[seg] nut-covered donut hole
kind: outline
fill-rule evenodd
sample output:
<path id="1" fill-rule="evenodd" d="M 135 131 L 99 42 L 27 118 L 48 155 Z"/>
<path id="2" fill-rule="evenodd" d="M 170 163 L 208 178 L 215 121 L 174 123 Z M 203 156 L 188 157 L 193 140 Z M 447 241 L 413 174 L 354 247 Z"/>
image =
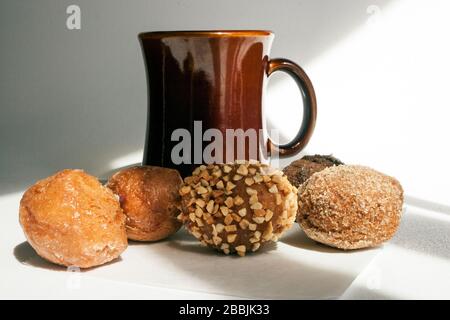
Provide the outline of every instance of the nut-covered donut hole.
<path id="1" fill-rule="evenodd" d="M 297 209 L 297 189 L 291 185 L 283 173 L 257 161 L 239 161 L 232 164 L 202 165 L 195 169 L 192 175 L 184 179 L 184 183 L 179 192 L 182 197 L 182 212 L 178 217 L 185 225 L 189 232 L 203 244 L 221 251 L 227 254 L 237 252 L 238 255 L 243 256 L 248 252 L 254 252 L 268 242 L 277 241 L 283 232 L 289 228 L 295 220 Z"/>

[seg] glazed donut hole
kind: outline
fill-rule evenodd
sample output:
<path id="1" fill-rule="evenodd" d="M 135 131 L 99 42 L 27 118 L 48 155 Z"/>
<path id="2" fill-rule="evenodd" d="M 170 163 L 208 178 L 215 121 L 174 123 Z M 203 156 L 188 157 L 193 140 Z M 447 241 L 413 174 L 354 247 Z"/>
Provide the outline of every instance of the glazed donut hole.
<path id="1" fill-rule="evenodd" d="M 135 241 L 158 241 L 166 238 L 178 231 L 182 224 L 176 219 L 179 213 L 180 201 L 180 197 L 178 193 L 182 180 L 177 170 L 153 166 L 136 166 L 119 171 L 110 178 L 106 186 L 119 196 L 121 206 L 126 216 L 126 227 L 128 238 Z"/>
<path id="2" fill-rule="evenodd" d="M 127 240 L 125 228 L 125 217 L 115 195 L 95 178 L 80 170 L 63 170 L 54 175 L 39 181 L 29 188 L 24 194 L 20 202 L 19 215 L 19 220 L 29 244 L 33 247 L 39 256 L 55 264 L 66 266 L 76 266 L 82 268 L 89 268 L 104 264 L 117 258 L 127 247 Z"/>

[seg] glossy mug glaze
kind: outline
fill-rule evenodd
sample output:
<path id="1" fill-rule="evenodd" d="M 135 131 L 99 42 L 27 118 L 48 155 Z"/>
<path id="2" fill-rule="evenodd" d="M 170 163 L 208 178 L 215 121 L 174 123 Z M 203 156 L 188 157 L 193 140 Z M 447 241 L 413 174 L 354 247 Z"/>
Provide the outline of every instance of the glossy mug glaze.
<path id="1" fill-rule="evenodd" d="M 178 31 L 141 33 L 139 36 L 146 65 L 148 89 L 148 113 L 146 141 L 143 164 L 175 168 L 184 176 L 189 175 L 196 164 L 192 163 L 174 164 L 171 158 L 172 148 L 179 142 L 170 140 L 174 130 L 181 128 L 187 129 L 194 137 L 194 121 L 202 121 L 202 131 L 212 128 L 218 129 L 224 134 L 227 129 L 263 129 L 263 97 L 268 77 L 275 71 L 285 71 L 295 79 L 302 93 L 303 103 L 303 121 L 295 138 L 287 144 L 277 145 L 267 137 L 258 142 L 258 149 L 262 146 L 269 155 L 275 152 L 282 156 L 299 152 L 308 143 L 313 131 L 317 112 L 314 89 L 306 73 L 295 63 L 286 59 L 270 59 L 269 54 L 274 35 L 271 31 L 255 30 L 219 30 L 215 31 Z M 222 153 L 226 154 L 227 146 L 224 142 Z M 200 150 L 192 148 L 192 154 Z M 245 158 L 248 159 L 249 153 L 245 151 Z M 209 142 L 203 142 L 202 148 Z"/>

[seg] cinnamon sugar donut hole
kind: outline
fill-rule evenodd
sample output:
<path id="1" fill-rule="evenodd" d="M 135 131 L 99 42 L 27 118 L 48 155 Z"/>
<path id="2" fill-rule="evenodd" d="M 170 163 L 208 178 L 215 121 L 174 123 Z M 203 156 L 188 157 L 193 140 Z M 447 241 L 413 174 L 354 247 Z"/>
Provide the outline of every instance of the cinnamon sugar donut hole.
<path id="1" fill-rule="evenodd" d="M 38 255 L 51 262 L 65 266 L 76 266 L 82 268 L 87 268 L 101 265 L 117 258 L 127 247 L 127 240 L 125 228 L 125 217 L 117 199 L 111 191 L 105 187 L 94 177 L 87 174 L 81 170 L 63 170 L 54 175 L 39 181 L 28 189 L 24 194 L 20 202 L 19 217 L 20 223 L 29 243 L 36 251 Z"/>
<path id="2" fill-rule="evenodd" d="M 126 227 L 128 238 L 137 241 L 157 241 L 166 238 L 179 230 L 181 224 L 176 218 L 179 213 L 180 201 L 178 190 L 182 182 L 182 180 L 177 170 L 153 166 L 134 166 L 120 171 L 112 176 L 106 185 L 119 197 L 121 206 L 126 216 Z"/>
<path id="3" fill-rule="evenodd" d="M 232 164 L 210 165 L 203 165 L 195 169 L 192 176 L 185 178 L 184 183 L 180 190 L 183 211 L 178 217 L 185 225 L 188 231 L 204 245 L 209 246 L 226 254 L 235 253 L 242 257 L 248 252 L 256 251 L 266 244 L 277 240 L 285 230 L 289 229 L 295 220 L 297 209 L 297 189 L 291 185 L 282 172 L 255 161 L 251 162 L 240 161 Z"/>
<path id="4" fill-rule="evenodd" d="M 327 168 L 311 176 L 299 189 L 299 207 L 297 220 L 307 236 L 316 241 L 324 244 L 346 250 L 363 248 L 376 246 L 392 238 L 398 228 L 401 219 L 403 200 L 403 189 L 397 180 L 367 167 L 350 165 L 341 165 Z"/>

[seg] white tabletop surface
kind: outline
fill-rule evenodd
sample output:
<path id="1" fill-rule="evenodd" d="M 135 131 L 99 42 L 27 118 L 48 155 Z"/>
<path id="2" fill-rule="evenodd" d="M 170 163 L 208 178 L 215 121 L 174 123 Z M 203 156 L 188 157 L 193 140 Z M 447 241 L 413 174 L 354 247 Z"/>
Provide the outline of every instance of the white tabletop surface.
<path id="1" fill-rule="evenodd" d="M 155 243 L 131 243 L 120 259 L 107 265 L 81 272 L 53 265 L 41 259 L 27 243 L 17 220 L 17 208 L 21 196 L 21 192 L 0 198 L 0 205 L 5 215 L 5 231 L 1 237 L 1 260 L 3 277 L 0 286 L 0 296 L 4 298 L 20 297 L 61 298 L 227 298 L 315 298 L 338 298 L 382 249 L 374 249 L 351 252 L 344 252 L 317 244 L 306 238 L 297 225 L 293 226 L 280 242 L 244 258 L 233 256 L 225 256 L 203 247 L 192 237 L 183 230 L 166 240 Z"/>
<path id="2" fill-rule="evenodd" d="M 189 236 L 180 231 L 174 238 L 154 245 L 134 244 L 122 255 L 122 260 L 115 263 L 83 272 L 68 272 L 64 269 L 50 264 L 38 257 L 26 242 L 18 222 L 18 205 L 22 191 L 0 196 L 0 206 L 4 220 L 0 237 L 0 261 L 2 269 L 2 278 L 0 282 L 0 299 L 22 298 L 57 299 L 190 299 L 269 298 L 383 299 L 433 298 L 450 299 L 450 250 L 448 244 L 450 240 L 450 216 L 446 213 L 407 205 L 399 231 L 392 241 L 377 249 L 365 250 L 350 254 L 327 248 L 304 239 L 298 226 L 294 226 L 289 234 L 281 240 L 277 249 L 240 259 L 219 256 L 191 241 Z M 216 275 L 203 273 L 213 267 L 222 272 L 228 270 L 237 278 L 240 271 L 262 263 L 277 268 L 284 277 L 283 280 L 274 269 L 272 276 L 257 276 L 247 283 L 249 273 L 240 281 L 230 282 Z M 201 260 L 204 268 L 189 260 Z M 273 282 L 275 276 L 282 280 Z"/>

